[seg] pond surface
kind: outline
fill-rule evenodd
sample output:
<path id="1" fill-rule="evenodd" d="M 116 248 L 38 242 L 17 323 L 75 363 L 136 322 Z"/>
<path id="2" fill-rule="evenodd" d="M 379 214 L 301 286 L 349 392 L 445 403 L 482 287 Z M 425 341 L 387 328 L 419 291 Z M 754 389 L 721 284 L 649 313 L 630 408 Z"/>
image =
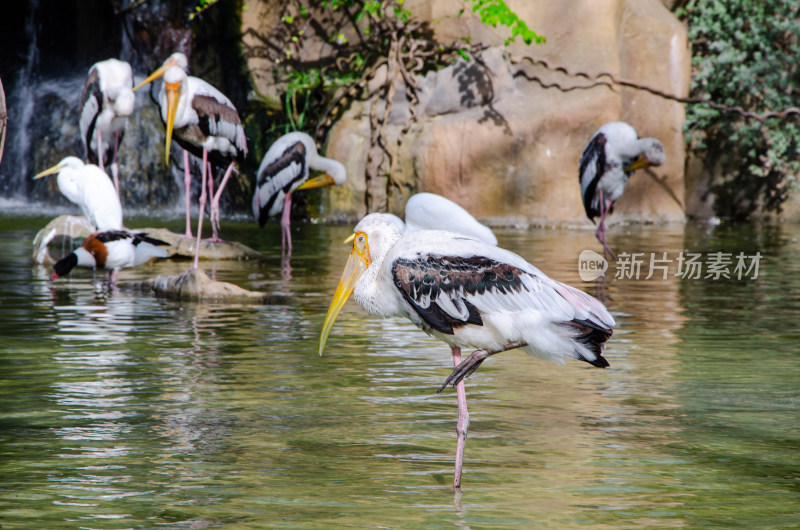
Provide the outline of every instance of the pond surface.
<path id="1" fill-rule="evenodd" d="M 109 293 L 85 270 L 51 284 L 48 270 L 30 264 L 32 238 L 48 218 L 0 217 L 0 465 L 0 527 L 5 528 L 198 528 L 325 527 L 440 528 L 799 527 L 800 517 L 800 231 L 797 226 L 627 226 L 611 228 L 608 241 L 621 256 L 603 283 L 580 281 L 577 258 L 583 249 L 599 250 L 591 230 L 498 230 L 500 245 L 517 252 L 555 278 L 602 297 L 619 323 L 605 353 L 612 366 L 603 371 L 576 361 L 561 368 L 513 351 L 490 358 L 466 383 L 471 419 L 461 496 L 451 491 L 457 410 L 455 391 L 434 392 L 452 369 L 450 350 L 399 318 L 377 320 L 349 301 L 338 319 L 323 357 L 316 354 L 319 330 L 349 249 L 340 243 L 352 228 L 297 224 L 290 272 L 280 268 L 278 226 L 223 223 L 223 236 L 250 245 L 268 256 L 262 261 L 204 262 L 222 280 L 275 294 L 278 303 L 255 305 L 177 302 L 125 290 L 125 280 L 183 270 L 189 262 L 164 262 L 120 274 L 120 289 Z M 704 266 L 701 277 L 676 277 L 678 257 L 698 253 Z M 736 279 L 736 256 L 759 253 L 759 269 Z M 705 278 L 709 266 L 730 255 L 729 279 Z M 640 277 L 636 278 L 624 253 L 644 253 Z M 652 252 L 667 269 L 646 280 Z"/>

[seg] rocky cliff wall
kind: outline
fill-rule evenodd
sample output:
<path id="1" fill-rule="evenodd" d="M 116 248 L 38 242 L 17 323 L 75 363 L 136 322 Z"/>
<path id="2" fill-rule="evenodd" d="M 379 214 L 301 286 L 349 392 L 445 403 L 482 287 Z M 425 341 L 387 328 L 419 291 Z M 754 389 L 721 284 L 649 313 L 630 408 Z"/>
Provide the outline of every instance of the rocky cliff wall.
<path id="1" fill-rule="evenodd" d="M 684 28 L 659 0 L 574 0 L 566 3 L 543 0 L 508 0 L 508 5 L 535 30 L 548 38 L 546 44 L 527 46 L 519 42 L 503 47 L 508 29 L 487 27 L 474 14 L 457 15 L 466 4 L 456 0 L 408 0 L 405 5 L 420 19 L 429 21 L 437 39 L 446 43 L 465 36 L 490 45 L 477 62 L 459 62 L 415 80 L 418 102 L 410 103 L 402 77 L 392 75 L 386 67 L 378 71 L 370 84 L 393 83 L 395 90 L 388 113 L 385 101 L 377 97 L 354 102 L 332 129 L 327 139 L 326 154 L 342 161 L 348 168 L 348 185 L 326 193 L 319 216 L 325 220 L 352 222 L 370 211 L 401 212 L 408 195 L 426 190 L 451 198 L 490 224 L 590 224 L 583 212 L 578 181 L 578 161 L 584 146 L 599 126 L 608 121 L 623 120 L 632 124 L 642 136 L 655 136 L 664 143 L 668 162 L 654 171 L 662 181 L 661 185 L 640 171 L 634 175 L 616 209 L 613 220 L 676 221 L 684 219 L 684 177 L 683 106 L 639 90 L 614 87 L 555 70 L 556 66 L 595 76 L 603 72 L 680 96 L 686 95 L 689 82 L 689 49 Z M 374 115 L 388 115 L 379 134 L 385 144 L 383 170 L 376 172 L 376 136 Z M 257 89 L 269 94 L 269 76 L 252 61 Z M 275 24 L 263 15 L 268 1 L 251 8 L 256 15 L 244 24 Z M 536 61 L 520 60 L 526 55 Z"/>

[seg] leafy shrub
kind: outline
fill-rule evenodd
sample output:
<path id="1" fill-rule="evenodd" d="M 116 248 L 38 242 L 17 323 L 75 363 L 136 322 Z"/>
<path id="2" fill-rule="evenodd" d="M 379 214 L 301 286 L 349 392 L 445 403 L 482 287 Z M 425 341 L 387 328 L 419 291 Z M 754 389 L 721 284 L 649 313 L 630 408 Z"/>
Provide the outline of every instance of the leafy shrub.
<path id="1" fill-rule="evenodd" d="M 783 110 L 796 105 L 800 97 L 798 82 L 798 58 L 800 54 L 800 3 L 794 0 L 691 0 L 679 14 L 688 18 L 693 70 L 691 96 L 758 113 Z M 798 150 L 799 128 L 797 118 L 757 120 L 699 105 L 687 106 L 686 134 L 692 148 L 699 151 L 712 175 L 711 190 L 715 194 L 717 214 L 728 217 L 746 217 L 757 212 L 780 212 L 781 206 L 796 185 L 800 161 Z"/>

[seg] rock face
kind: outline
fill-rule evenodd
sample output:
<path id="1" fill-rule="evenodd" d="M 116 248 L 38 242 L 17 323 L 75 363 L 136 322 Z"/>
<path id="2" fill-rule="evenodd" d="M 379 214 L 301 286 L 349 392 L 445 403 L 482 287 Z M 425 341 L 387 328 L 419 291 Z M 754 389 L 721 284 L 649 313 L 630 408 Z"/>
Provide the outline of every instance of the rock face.
<path id="1" fill-rule="evenodd" d="M 326 155 L 344 162 L 348 170 L 347 185 L 326 192 L 321 214 L 328 221 L 352 222 L 371 211 L 389 211 L 400 215 L 408 196 L 421 190 L 445 195 L 490 224 L 566 223 L 591 225 L 584 213 L 578 181 L 578 160 L 588 140 L 603 123 L 619 120 L 630 122 L 642 136 L 658 137 L 665 145 L 667 164 L 653 170 L 682 204 L 684 200 L 684 145 L 681 128 L 685 113 L 681 105 L 640 90 L 609 85 L 603 76 L 596 81 L 555 70 L 558 65 L 573 73 L 583 72 L 595 78 L 603 72 L 682 97 L 688 91 L 690 58 L 685 29 L 659 0 L 577 0 L 568 3 L 543 0 L 508 0 L 507 5 L 547 39 L 546 44 L 526 46 L 519 41 L 503 49 L 508 28 L 489 28 L 473 14 L 457 15 L 464 3 L 452 0 L 408 0 L 405 5 L 421 20 L 438 21 L 431 25 L 439 41 L 448 42 L 467 36 L 493 46 L 483 53 L 479 62 L 459 62 L 416 80 L 418 103 L 410 109 L 402 77 L 396 76 L 392 108 L 381 132 L 393 151 L 382 176 L 374 171 L 375 151 L 369 113 L 384 112 L 386 103 L 376 98 L 354 102 L 329 133 Z M 631 179 L 610 220 L 683 220 L 683 207 L 660 185 L 640 171 Z M 383 68 L 370 83 L 381 83 L 389 73 Z M 520 60 L 525 56 L 533 57 L 546 63 Z M 410 122 L 411 110 L 417 118 Z"/>

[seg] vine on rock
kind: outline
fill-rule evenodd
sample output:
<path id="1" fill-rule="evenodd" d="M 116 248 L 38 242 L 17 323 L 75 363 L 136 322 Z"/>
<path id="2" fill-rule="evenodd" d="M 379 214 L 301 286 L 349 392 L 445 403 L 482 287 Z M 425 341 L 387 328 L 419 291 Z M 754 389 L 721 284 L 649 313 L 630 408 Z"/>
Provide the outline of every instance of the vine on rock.
<path id="1" fill-rule="evenodd" d="M 281 15 L 282 26 L 268 36 L 254 35 L 264 44 L 254 54 L 268 59 L 274 64 L 275 82 L 286 86 L 281 101 L 286 119 L 274 126 L 275 135 L 298 129 L 310 130 L 320 144 L 334 123 L 355 100 L 368 100 L 370 132 L 366 171 L 367 187 L 367 211 L 386 211 L 391 188 L 401 188 L 393 178 L 395 161 L 403 136 L 415 122 L 419 88 L 417 79 L 430 71 L 436 71 L 461 59 L 472 61 L 486 46 L 466 38 L 448 43 L 436 41 L 430 23 L 417 21 L 401 0 L 326 0 L 314 5 L 302 0 L 284 5 Z M 465 0 L 484 23 L 493 27 L 504 26 L 510 30 L 509 43 L 520 37 L 526 44 L 544 42 L 544 38 L 533 31 L 501 0 Z M 387 132 L 396 101 L 404 101 L 403 112 L 407 112 L 407 119 L 399 131 Z M 317 49 L 313 54 L 305 50 L 313 44 Z"/>

